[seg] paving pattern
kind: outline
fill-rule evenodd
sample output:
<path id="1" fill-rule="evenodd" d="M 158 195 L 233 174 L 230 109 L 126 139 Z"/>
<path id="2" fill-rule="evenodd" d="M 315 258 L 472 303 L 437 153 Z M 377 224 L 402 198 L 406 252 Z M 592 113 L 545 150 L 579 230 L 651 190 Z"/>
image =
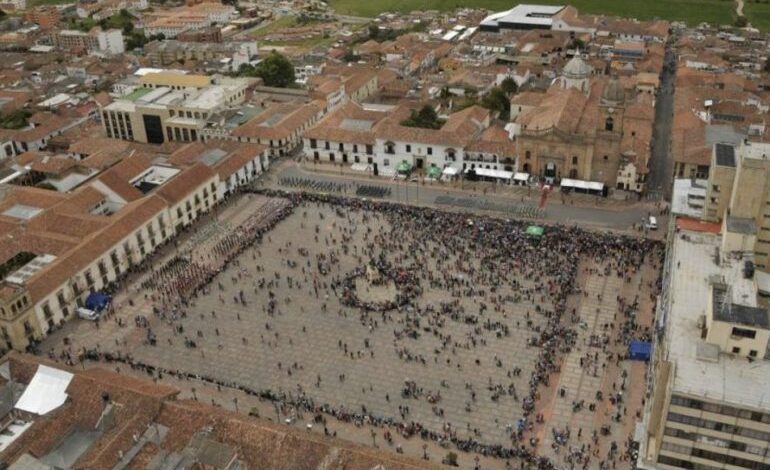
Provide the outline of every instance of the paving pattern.
<path id="1" fill-rule="evenodd" d="M 592 341 L 592 337 L 596 340 L 607 334 L 618 309 L 617 295 L 622 287 L 622 279 L 614 275 L 608 276 L 595 273 L 588 277 L 585 288 L 586 296 L 582 299 L 578 312 L 580 325 L 575 348 L 566 356 L 562 365 L 557 387 L 557 396 L 552 408 L 552 414 L 545 433 L 542 451 L 547 455 L 553 456 L 554 435 L 552 429 L 562 432 L 569 428 L 573 435 L 581 430 L 587 437 L 594 428 L 596 414 L 588 408 L 589 404 L 596 402 L 596 392 L 601 390 L 604 377 L 603 361 L 605 356 L 599 343 Z M 576 410 L 576 404 L 583 402 L 583 406 Z M 598 362 L 591 361 L 591 357 L 598 357 Z M 565 394 L 558 393 L 562 389 Z"/>
<path id="2" fill-rule="evenodd" d="M 534 301 L 521 298 L 521 290 L 536 287 L 535 279 L 509 278 L 520 283 L 515 290 L 508 284 L 497 286 L 494 294 L 509 298 L 498 312 L 491 308 L 490 285 L 474 285 L 475 293 L 434 289 L 423 279 L 424 291 L 416 301 L 422 309 L 455 299 L 466 313 L 453 319 L 444 314 L 441 324 L 428 314 L 420 318 L 419 337 L 395 336 L 416 313 L 408 311 L 368 314 L 343 306 L 329 287 L 331 281 L 366 263 L 374 235 L 402 237 L 404 242 L 385 255 L 395 264 L 414 262 L 409 253 L 409 238 L 394 232 L 383 215 L 359 212 L 341 215 L 328 206 L 303 206 L 276 227 L 258 245 L 242 254 L 237 264 L 232 264 L 215 279 L 208 293 L 191 300 L 180 333 L 152 315 L 149 301 L 140 297 L 129 312 L 129 327 L 93 336 L 91 329 L 81 329 L 71 343 L 91 347 L 100 340 L 103 350 L 115 350 L 147 363 L 233 382 L 253 388 L 296 394 L 302 392 L 319 402 L 400 420 L 421 422 L 430 429 L 441 430 L 449 423 L 462 437 L 472 435 L 484 442 L 511 445 L 509 429 L 523 415 L 518 397 L 526 394 L 538 349 L 526 343 L 546 321 L 536 310 Z M 432 273 L 457 265 L 460 278 L 462 270 L 480 270 L 480 257 L 469 260 L 450 255 L 440 260 L 430 258 Z M 181 244 L 179 249 L 206 249 L 207 226 L 226 227 L 230 223 L 222 218 L 198 229 L 192 243 Z M 157 341 L 154 347 L 145 343 L 146 330 L 133 327 L 133 314 L 148 316 Z M 332 253 L 338 257 L 327 276 L 318 276 L 315 261 L 319 255 Z M 419 398 L 402 398 L 405 381 L 413 381 L 423 391 Z M 553 308 L 547 296 L 536 295 L 537 305 L 544 309 Z M 493 399 L 492 385 L 507 391 L 512 384 L 518 396 L 503 392 Z M 239 219 L 250 206 L 242 203 L 232 216 Z M 508 326 L 508 336 L 486 322 Z M 451 345 L 445 348 L 439 335 L 451 335 Z M 429 242 L 426 251 L 442 250 L 438 243 Z M 399 406 L 408 406 L 410 412 L 401 417 Z M 197 343 L 193 349 L 184 345 L 186 338 Z M 237 301 L 242 290 L 247 304 Z M 519 375 L 509 374 L 515 368 L 522 369 Z M 430 403 L 428 396 L 442 397 Z M 316 294 L 313 281 L 320 287 Z"/>

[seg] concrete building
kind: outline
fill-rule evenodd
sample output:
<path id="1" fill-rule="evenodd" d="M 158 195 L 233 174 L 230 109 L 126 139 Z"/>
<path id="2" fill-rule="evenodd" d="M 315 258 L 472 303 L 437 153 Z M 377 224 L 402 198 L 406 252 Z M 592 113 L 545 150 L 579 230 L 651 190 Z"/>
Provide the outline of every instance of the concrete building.
<path id="1" fill-rule="evenodd" d="M 745 251 L 754 258 L 751 258 L 757 269 L 767 272 L 770 265 L 770 143 L 751 142 L 747 140 L 737 146 L 726 144 L 716 144 L 713 151 L 711 170 L 709 174 L 703 216 L 705 220 L 715 222 L 724 222 L 731 219 L 746 219 L 752 222 L 751 226 L 746 228 L 753 231 L 754 241 Z"/>
<path id="2" fill-rule="evenodd" d="M 207 121 L 214 113 L 238 105 L 244 101 L 249 80 L 245 79 L 219 78 L 215 80 L 207 76 L 162 72 L 147 74 L 141 77 L 139 88 L 111 103 L 102 109 L 102 122 L 106 135 L 110 137 L 147 143 L 162 143 L 166 141 L 183 141 L 187 142 L 199 140 L 202 130 L 206 127 Z"/>
<path id="3" fill-rule="evenodd" d="M 712 230 L 713 224 L 693 224 L 685 219 L 676 219 L 669 232 L 669 247 L 664 268 L 663 289 L 658 306 L 655 349 L 650 368 L 650 382 L 643 421 L 635 433 L 641 445 L 638 465 L 642 468 L 673 469 L 770 469 L 770 391 L 766 385 L 770 379 L 770 353 L 768 349 L 770 330 L 767 295 L 770 290 L 770 278 L 759 272 L 754 273 L 749 261 L 755 220 L 729 216 L 720 229 Z"/>
<path id="4" fill-rule="evenodd" d="M 76 30 L 63 30 L 54 32 L 51 36 L 51 40 L 54 46 L 60 49 L 67 50 L 80 50 L 88 52 L 98 52 L 110 55 L 114 55 L 123 53 L 125 49 L 124 38 L 121 30 L 115 29 L 104 31 L 98 28 L 94 28 L 88 33 Z"/>

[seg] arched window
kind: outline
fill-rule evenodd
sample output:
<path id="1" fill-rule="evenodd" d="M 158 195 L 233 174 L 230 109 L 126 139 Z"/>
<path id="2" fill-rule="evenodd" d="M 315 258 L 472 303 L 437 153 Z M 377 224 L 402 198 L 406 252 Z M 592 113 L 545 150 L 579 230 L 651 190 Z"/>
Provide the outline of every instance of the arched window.
<path id="1" fill-rule="evenodd" d="M 610 117 L 608 117 L 605 122 L 605 130 L 608 131 L 613 131 L 614 123 L 612 118 Z"/>

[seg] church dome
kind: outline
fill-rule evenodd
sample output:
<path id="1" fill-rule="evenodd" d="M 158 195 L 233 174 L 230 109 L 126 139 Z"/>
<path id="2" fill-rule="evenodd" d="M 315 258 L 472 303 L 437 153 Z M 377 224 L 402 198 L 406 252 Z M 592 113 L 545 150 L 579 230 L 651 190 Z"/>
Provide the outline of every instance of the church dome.
<path id="1" fill-rule="evenodd" d="M 567 78 L 574 79 L 584 79 L 589 77 L 592 71 L 592 68 L 578 56 L 575 56 L 566 64 L 562 71 L 562 75 Z"/>
<path id="2" fill-rule="evenodd" d="M 621 83 L 616 77 L 612 77 L 608 82 L 603 91 L 602 97 L 602 101 L 609 104 L 621 104 L 625 102 L 625 91 Z"/>

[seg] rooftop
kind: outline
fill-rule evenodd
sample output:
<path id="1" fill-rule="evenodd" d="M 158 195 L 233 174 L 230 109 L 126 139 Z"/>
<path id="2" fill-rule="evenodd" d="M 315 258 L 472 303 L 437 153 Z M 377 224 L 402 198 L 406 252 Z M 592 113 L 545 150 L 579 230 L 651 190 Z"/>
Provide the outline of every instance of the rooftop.
<path id="1" fill-rule="evenodd" d="M 735 155 L 735 149 L 732 145 L 717 143 L 714 148 L 715 153 L 716 157 L 716 162 L 718 166 L 734 167 L 736 166 Z"/>
<path id="2" fill-rule="evenodd" d="M 669 360 L 674 364 L 675 374 L 672 387 L 674 391 L 753 408 L 770 408 L 770 390 L 766 385 L 770 377 L 770 360 L 761 360 L 750 362 L 745 358 L 740 358 L 725 354 L 719 354 L 715 361 L 698 360 L 697 348 L 704 343 L 698 323 L 700 317 L 707 314 L 707 303 L 702 301 L 712 295 L 710 278 L 723 276 L 733 288 L 733 300 L 745 288 L 756 297 L 756 287 L 753 280 L 743 279 L 741 260 L 723 259 L 723 266 L 716 265 L 714 255 L 721 244 L 719 234 L 693 232 L 682 230 L 675 237 L 671 251 L 673 271 L 669 291 L 671 298 L 667 321 L 665 342 Z"/>

